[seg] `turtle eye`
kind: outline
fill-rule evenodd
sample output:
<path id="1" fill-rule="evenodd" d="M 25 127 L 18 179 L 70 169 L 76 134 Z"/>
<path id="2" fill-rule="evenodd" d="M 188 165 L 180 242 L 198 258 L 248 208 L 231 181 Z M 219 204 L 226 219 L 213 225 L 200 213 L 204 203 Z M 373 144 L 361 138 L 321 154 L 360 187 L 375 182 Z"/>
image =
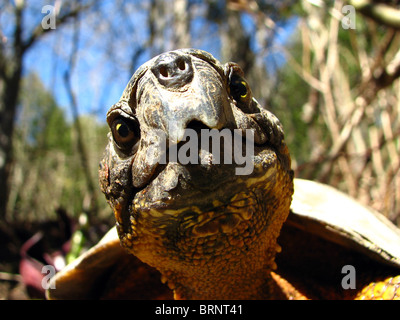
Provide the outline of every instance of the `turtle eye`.
<path id="1" fill-rule="evenodd" d="M 112 122 L 111 128 L 114 140 L 117 145 L 120 149 L 128 149 L 132 147 L 139 139 L 139 128 L 138 123 L 134 120 L 122 118 L 118 118 Z"/>
<path id="2" fill-rule="evenodd" d="M 230 83 L 230 91 L 232 96 L 235 100 L 239 102 L 244 101 L 248 98 L 249 94 L 248 85 L 246 81 L 242 78 L 238 76 L 233 76 Z"/>

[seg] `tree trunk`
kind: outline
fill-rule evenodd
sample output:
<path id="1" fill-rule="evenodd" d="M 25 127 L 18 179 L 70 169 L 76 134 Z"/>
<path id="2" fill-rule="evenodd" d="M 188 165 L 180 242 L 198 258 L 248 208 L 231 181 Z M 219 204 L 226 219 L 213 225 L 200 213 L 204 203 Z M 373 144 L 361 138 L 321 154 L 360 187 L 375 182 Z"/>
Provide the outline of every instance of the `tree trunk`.
<path id="1" fill-rule="evenodd" d="M 172 42 L 174 49 L 182 48 L 186 48 L 190 46 L 190 22 L 191 16 L 190 18 L 189 4 L 187 0 L 175 0 L 173 6 L 174 6 L 173 11 L 173 28 L 174 30 Z"/>
<path id="2" fill-rule="evenodd" d="M 16 25 L 14 33 L 14 45 L 13 43 L 14 54 L 12 63 L 7 62 L 3 48 L 1 46 L 0 57 L 2 63 L 0 71 L 0 75 L 2 83 L 1 87 L 0 118 L 0 219 L 4 220 L 6 218 L 7 204 L 9 190 L 10 176 L 13 162 L 12 141 L 13 141 L 14 123 L 18 99 L 18 94 L 20 86 L 22 71 L 22 58 L 24 49 L 22 42 L 22 7 L 17 6 L 15 10 Z"/>

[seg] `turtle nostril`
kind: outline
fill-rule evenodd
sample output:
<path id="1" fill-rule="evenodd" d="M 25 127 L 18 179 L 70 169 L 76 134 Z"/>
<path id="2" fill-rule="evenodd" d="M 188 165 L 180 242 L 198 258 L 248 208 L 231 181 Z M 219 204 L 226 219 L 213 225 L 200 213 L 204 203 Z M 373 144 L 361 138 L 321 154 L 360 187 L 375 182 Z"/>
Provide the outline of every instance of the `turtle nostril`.
<path id="1" fill-rule="evenodd" d="M 184 86 L 192 81 L 194 74 L 194 72 L 190 56 L 182 55 L 178 54 L 174 52 L 170 52 L 161 55 L 156 59 L 151 69 L 152 72 L 156 77 L 160 84 L 161 84 L 168 88 L 179 88 Z"/>
<path id="2" fill-rule="evenodd" d="M 186 68 L 186 64 L 184 60 L 180 59 L 178 63 L 178 68 L 182 71 L 184 71 Z"/>
<path id="3" fill-rule="evenodd" d="M 166 66 L 161 66 L 159 70 L 160 73 L 163 77 L 168 78 L 169 75 L 168 70 Z"/>

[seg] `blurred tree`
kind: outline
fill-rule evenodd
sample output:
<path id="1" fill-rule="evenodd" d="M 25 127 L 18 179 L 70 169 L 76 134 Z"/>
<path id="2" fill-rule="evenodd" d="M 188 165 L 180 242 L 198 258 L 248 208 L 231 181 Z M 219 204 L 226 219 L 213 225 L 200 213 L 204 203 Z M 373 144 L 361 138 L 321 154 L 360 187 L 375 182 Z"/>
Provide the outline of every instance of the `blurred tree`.
<path id="1" fill-rule="evenodd" d="M 57 105 L 53 97 L 44 87 L 37 75 L 30 74 L 21 82 L 20 106 L 17 123 L 14 133 L 14 162 L 10 196 L 8 203 L 9 211 L 13 213 L 9 219 L 17 219 L 23 216 L 25 220 L 44 219 L 55 214 L 57 202 L 60 198 L 61 183 L 64 175 L 63 170 L 66 164 L 66 159 L 72 155 L 72 147 L 71 126 L 66 121 L 64 113 Z"/>
<path id="2" fill-rule="evenodd" d="M 86 168 L 81 165 L 78 152 L 77 135 L 74 123 L 70 120 L 68 121 L 64 111 L 57 105 L 52 94 L 46 90 L 37 75 L 31 74 L 23 78 L 19 103 L 21 107 L 14 132 L 14 153 L 15 161 L 11 183 L 12 187 L 8 203 L 9 220 L 21 220 L 28 221 L 39 220 L 44 221 L 55 218 L 56 210 L 62 208 L 77 218 L 79 214 L 87 210 L 87 203 L 91 196 L 86 184 L 85 172 Z M 90 171 L 93 175 L 97 175 L 97 164 L 106 144 L 105 137 L 108 131 L 105 123 L 99 123 L 92 117 L 82 116 L 78 118 L 82 126 L 82 138 L 86 141 L 90 141 L 88 148 Z M 98 207 L 103 209 L 99 214 L 101 218 L 106 219 L 111 216 L 106 209 L 104 201 L 99 202 Z M 97 188 L 97 199 L 101 199 L 99 187 Z"/>
<path id="3" fill-rule="evenodd" d="M 289 67 L 299 75 L 308 86 L 308 98 L 297 103 L 302 105 L 302 119 L 307 126 L 307 137 L 311 145 L 309 156 L 305 158 L 295 152 L 293 157 L 297 160 L 296 172 L 298 176 L 328 183 L 382 212 L 392 220 L 400 223 L 400 167 L 399 148 L 400 124 L 398 120 L 400 61 L 400 35 L 399 30 L 358 14 L 354 15 L 356 29 L 347 29 L 342 27 L 344 1 L 329 2 L 302 1 L 303 18 L 300 22 L 297 38 L 301 41 L 300 57 L 294 52 L 287 52 Z M 290 90 L 298 96 L 299 85 Z M 296 136 L 295 142 L 301 141 L 301 136 Z"/>
<path id="4" fill-rule="evenodd" d="M 0 52 L 0 219 L 5 218 L 10 186 L 10 178 L 13 162 L 13 136 L 18 97 L 20 90 L 20 85 L 24 67 L 24 57 L 34 44 L 40 40 L 45 33 L 54 30 L 50 28 L 43 28 L 41 21 L 33 26 L 27 26 L 26 12 L 27 4 L 24 0 L 17 0 L 12 3 L 1 3 L 1 12 L 9 14 L 3 19 L 9 19 L 6 26 L 2 26 L 2 30 L 7 30 L 10 26 L 13 30 L 8 30 L 9 38 L 5 36 L 4 31 L 1 31 Z M 55 18 L 55 24 L 59 27 L 63 24 L 70 18 L 78 15 L 86 9 L 91 7 L 93 4 L 74 4 L 72 1 L 65 4 L 62 11 Z M 58 6 L 55 10 L 61 9 L 57 0 Z M 42 8 L 37 8 L 39 13 Z"/>
<path id="5" fill-rule="evenodd" d="M 347 2 L 360 12 L 366 16 L 371 18 L 379 23 L 398 29 L 400 29 L 400 10 L 398 1 L 365 0 L 351 0 Z"/>

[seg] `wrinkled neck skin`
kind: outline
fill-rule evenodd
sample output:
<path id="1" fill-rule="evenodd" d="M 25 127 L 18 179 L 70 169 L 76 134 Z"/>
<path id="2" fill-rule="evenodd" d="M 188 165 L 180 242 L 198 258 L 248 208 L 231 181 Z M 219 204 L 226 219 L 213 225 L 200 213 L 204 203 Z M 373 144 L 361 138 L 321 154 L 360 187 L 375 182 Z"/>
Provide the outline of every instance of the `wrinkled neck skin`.
<path id="1" fill-rule="evenodd" d="M 275 269 L 275 256 L 280 250 L 277 240 L 282 226 L 289 212 L 292 190 L 290 178 L 278 174 L 274 180 L 262 183 L 265 189 L 272 193 L 265 193 L 253 191 L 254 198 L 244 198 L 249 205 L 241 209 L 240 213 L 244 218 L 233 227 L 229 228 L 233 218 L 232 209 L 219 213 L 206 223 L 197 221 L 193 222 L 178 215 L 176 221 L 189 221 L 185 228 L 181 225 L 176 229 L 184 231 L 178 236 L 164 231 L 169 227 L 151 225 L 147 219 L 138 220 L 135 228 L 138 233 L 138 241 L 133 242 L 130 251 L 143 261 L 159 270 L 162 275 L 162 281 L 167 283 L 174 292 L 177 299 L 287 299 L 271 275 L 271 271 Z M 204 226 L 208 224 L 209 228 L 205 231 Z M 282 185 L 286 184 L 287 188 L 281 189 Z M 212 230 L 218 230 L 212 234 Z M 281 197 L 272 196 L 277 194 Z M 207 214 L 203 212 L 202 217 Z"/>
<path id="2" fill-rule="evenodd" d="M 268 252 L 262 252 L 256 248 L 237 261 L 231 261 L 222 268 L 212 263 L 206 263 L 200 268 L 196 268 L 187 272 L 163 271 L 163 278 L 174 292 L 174 298 L 178 300 L 221 300 L 225 299 L 230 300 L 275 299 L 288 299 L 271 276 L 271 269 L 275 268 L 274 259 L 277 246 L 273 246 L 268 249 Z"/>

